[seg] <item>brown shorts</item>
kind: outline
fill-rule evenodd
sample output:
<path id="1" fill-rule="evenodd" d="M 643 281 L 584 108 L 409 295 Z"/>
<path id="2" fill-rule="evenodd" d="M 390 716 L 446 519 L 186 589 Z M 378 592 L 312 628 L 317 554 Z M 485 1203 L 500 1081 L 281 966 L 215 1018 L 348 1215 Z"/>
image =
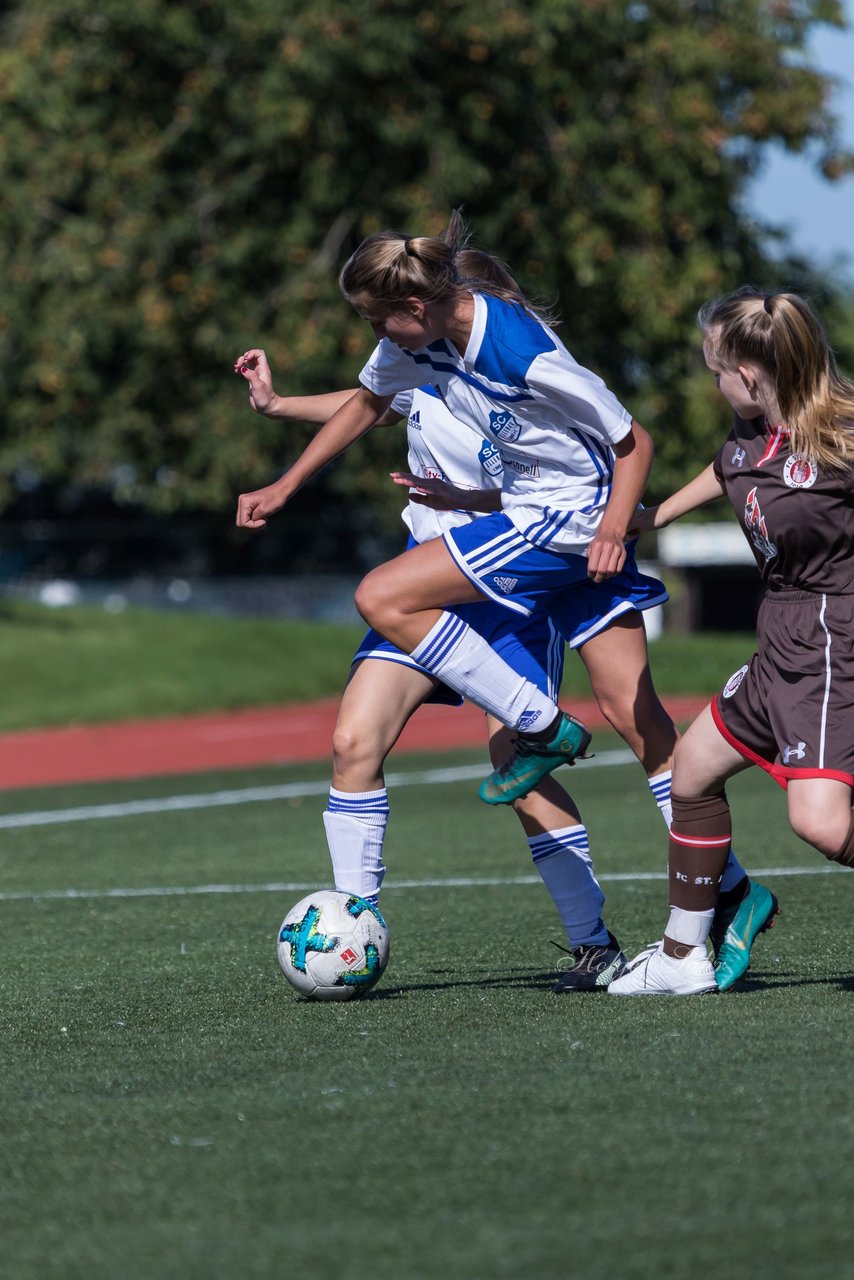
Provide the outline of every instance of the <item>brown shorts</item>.
<path id="1" fill-rule="evenodd" d="M 732 676 L 712 704 L 712 714 L 722 735 L 744 756 L 768 771 L 783 788 L 791 778 L 827 777 L 854 786 L 854 595 L 828 595 L 793 590 L 769 591 L 760 607 L 757 630 L 757 651 L 748 663 Z"/>

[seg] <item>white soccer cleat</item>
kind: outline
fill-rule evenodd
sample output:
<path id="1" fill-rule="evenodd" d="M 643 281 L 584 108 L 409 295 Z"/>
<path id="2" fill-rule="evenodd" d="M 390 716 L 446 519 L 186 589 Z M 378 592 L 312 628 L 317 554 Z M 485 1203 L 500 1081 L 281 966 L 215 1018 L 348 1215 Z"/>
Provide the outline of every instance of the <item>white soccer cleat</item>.
<path id="1" fill-rule="evenodd" d="M 714 968 L 708 956 L 705 946 L 695 946 L 685 959 L 672 958 L 663 953 L 661 942 L 649 946 L 630 961 L 620 976 L 611 982 L 607 989 L 609 994 L 632 996 L 659 995 L 691 995 L 717 991 L 717 984 Z"/>

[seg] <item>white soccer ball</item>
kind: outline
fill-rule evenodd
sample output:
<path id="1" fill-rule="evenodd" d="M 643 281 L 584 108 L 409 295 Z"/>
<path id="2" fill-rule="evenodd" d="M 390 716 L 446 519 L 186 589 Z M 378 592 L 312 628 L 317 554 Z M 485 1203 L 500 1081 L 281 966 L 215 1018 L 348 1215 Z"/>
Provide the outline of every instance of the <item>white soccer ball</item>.
<path id="1" fill-rule="evenodd" d="M 364 994 L 376 984 L 386 967 L 389 953 L 389 933 L 385 921 L 377 908 L 357 895 L 331 890 L 320 890 L 307 895 L 288 912 L 279 930 L 277 942 L 277 958 L 283 973 L 294 988 L 304 996 L 318 1000 L 347 1000 Z"/>

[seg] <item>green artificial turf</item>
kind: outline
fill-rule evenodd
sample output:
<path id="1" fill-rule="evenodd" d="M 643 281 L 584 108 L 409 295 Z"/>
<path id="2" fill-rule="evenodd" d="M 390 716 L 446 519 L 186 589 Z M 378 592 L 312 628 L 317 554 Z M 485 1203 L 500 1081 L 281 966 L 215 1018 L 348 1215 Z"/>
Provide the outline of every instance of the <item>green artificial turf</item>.
<path id="1" fill-rule="evenodd" d="M 401 759 L 393 768 L 412 784 L 392 787 L 383 908 L 392 934 L 391 960 L 381 984 L 362 1002 L 328 1006 L 296 999 L 274 963 L 276 926 L 294 901 L 329 878 L 321 820 L 323 778 L 315 766 L 2 795 L 0 972 L 3 1140 L 0 1150 L 0 1272 L 14 1280 L 189 1280 L 332 1276 L 394 1280 L 470 1277 L 609 1277 L 638 1280 L 699 1275 L 836 1279 L 854 1274 L 850 1077 L 853 878 L 833 871 L 787 831 L 782 793 L 756 771 L 730 785 L 739 851 L 781 898 L 782 921 L 758 941 L 749 978 L 728 995 L 674 1000 L 552 995 L 561 931 L 512 813 L 479 807 L 473 781 L 416 782 L 426 771 L 475 763 L 476 754 Z M 559 775 L 582 805 L 607 900 L 608 923 L 631 951 L 661 933 L 666 906 L 664 868 L 664 830 L 638 766 L 608 766 L 604 738 L 596 762 Z M 206 794 L 205 808 L 11 826 L 9 815 Z M 311 782 L 319 794 L 225 805 L 223 792 Z"/>

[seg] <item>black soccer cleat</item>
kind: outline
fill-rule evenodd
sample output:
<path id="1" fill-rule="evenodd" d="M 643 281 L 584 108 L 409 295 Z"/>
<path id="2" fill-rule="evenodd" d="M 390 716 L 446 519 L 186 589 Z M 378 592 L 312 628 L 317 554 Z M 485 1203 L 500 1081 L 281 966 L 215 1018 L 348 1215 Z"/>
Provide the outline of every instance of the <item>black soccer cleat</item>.
<path id="1" fill-rule="evenodd" d="M 628 961 L 615 937 L 609 931 L 607 944 L 582 944 L 572 949 L 575 965 L 563 974 L 553 986 L 553 991 L 559 994 L 592 991 L 606 991 L 609 983 L 619 976 Z"/>

